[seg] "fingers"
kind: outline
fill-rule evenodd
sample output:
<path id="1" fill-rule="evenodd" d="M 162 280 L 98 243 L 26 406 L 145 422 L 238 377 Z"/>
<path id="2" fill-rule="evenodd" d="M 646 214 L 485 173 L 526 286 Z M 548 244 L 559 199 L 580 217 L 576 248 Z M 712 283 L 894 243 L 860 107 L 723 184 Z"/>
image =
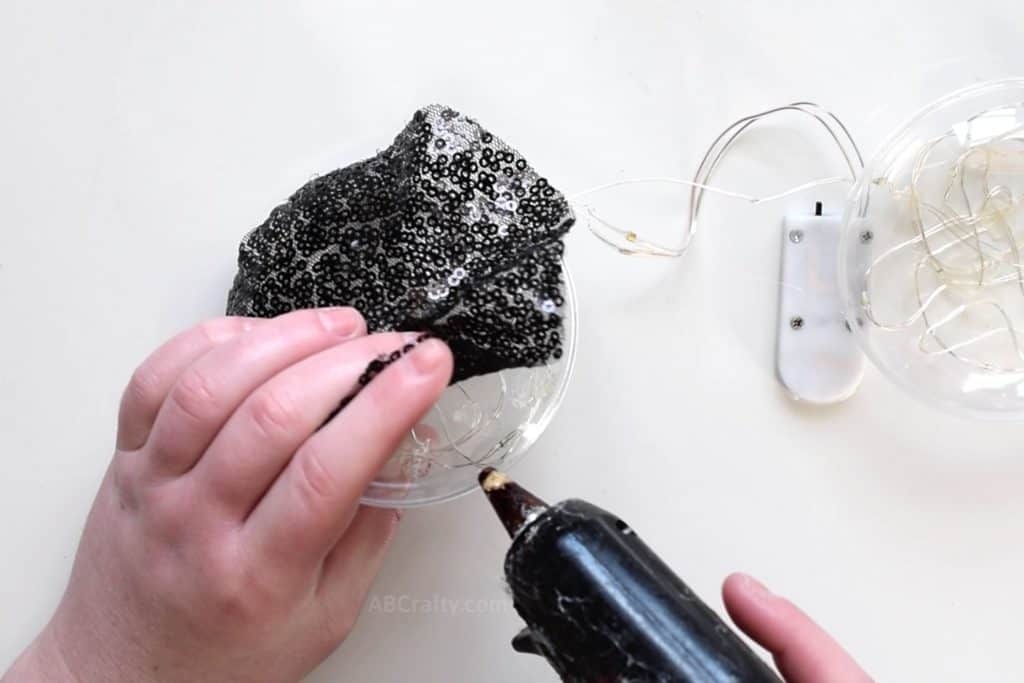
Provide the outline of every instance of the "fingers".
<path id="1" fill-rule="evenodd" d="M 232 515 L 243 521 L 288 463 L 296 451 L 322 424 L 343 398 L 354 392 L 359 377 L 374 358 L 402 347 L 408 336 L 398 332 L 365 336 L 314 354 L 276 375 L 246 398 L 239 409 L 230 417 L 200 461 L 189 474 L 207 493 L 206 498 L 216 500 Z"/>
<path id="2" fill-rule="evenodd" d="M 284 563 L 314 566 L 319 564 L 342 535 L 360 496 L 412 426 L 434 403 L 448 384 L 452 370 L 451 353 L 443 343 L 432 339 L 424 342 L 387 368 L 371 382 L 329 423 L 304 443 L 249 517 L 244 529 L 251 547 L 259 548 L 266 561 L 278 565 Z"/>
<path id="3" fill-rule="evenodd" d="M 864 683 L 872 680 L 836 641 L 792 603 L 771 593 L 753 578 L 743 574 L 733 574 L 727 578 L 723 586 L 723 596 L 728 613 L 739 628 L 771 653 L 779 670 L 789 683 Z"/>
<path id="4" fill-rule="evenodd" d="M 354 309 L 338 308 L 297 311 L 268 321 L 216 347 L 183 371 L 160 408 L 148 444 L 150 476 L 158 478 L 183 474 L 194 465 L 224 424 L 248 395 L 279 372 L 310 355 L 364 333 L 366 324 Z"/>
<path id="5" fill-rule="evenodd" d="M 160 407 L 171 388 L 185 369 L 212 349 L 264 322 L 258 319 L 235 317 L 226 317 L 207 321 L 174 337 L 151 354 L 134 372 L 121 400 L 118 423 L 117 450 L 134 450 L 142 447 L 148 437 Z"/>
<path id="6" fill-rule="evenodd" d="M 399 515 L 395 510 L 361 506 L 344 535 L 326 559 L 318 591 L 325 605 L 337 622 L 336 627 L 343 634 L 347 633 L 358 615 L 366 595 L 379 571 L 397 530 Z"/>

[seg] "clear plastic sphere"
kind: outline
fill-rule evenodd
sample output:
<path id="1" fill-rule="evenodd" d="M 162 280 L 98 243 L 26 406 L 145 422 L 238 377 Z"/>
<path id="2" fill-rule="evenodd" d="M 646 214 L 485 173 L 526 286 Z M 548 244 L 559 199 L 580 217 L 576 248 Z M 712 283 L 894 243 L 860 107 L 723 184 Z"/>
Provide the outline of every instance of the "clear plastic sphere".
<path id="1" fill-rule="evenodd" d="M 563 356 L 547 365 L 534 368 L 517 368 L 471 378 L 448 388 L 438 403 L 409 434 L 363 496 L 362 503 L 387 507 L 411 507 L 446 501 L 475 489 L 480 469 L 486 466 L 506 468 L 519 459 L 540 436 L 556 413 L 570 381 L 576 353 L 577 314 L 576 292 L 564 261 Z"/>
<path id="2" fill-rule="evenodd" d="M 1024 418 L 1024 145 L 1024 79 L 983 83 L 952 94 L 923 109 L 884 143 L 854 186 L 846 206 L 839 258 L 840 287 L 846 320 L 869 358 L 892 379 L 919 398 L 961 414 L 1000 418 Z"/>

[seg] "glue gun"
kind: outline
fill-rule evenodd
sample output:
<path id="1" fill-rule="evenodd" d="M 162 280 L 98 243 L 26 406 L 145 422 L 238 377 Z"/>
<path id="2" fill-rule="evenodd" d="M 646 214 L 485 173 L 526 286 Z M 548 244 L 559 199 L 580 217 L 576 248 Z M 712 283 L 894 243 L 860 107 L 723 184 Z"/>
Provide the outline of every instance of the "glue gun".
<path id="1" fill-rule="evenodd" d="M 496 470 L 486 469 L 480 474 L 480 484 L 513 541 L 503 565 L 516 610 L 528 625 L 511 642 L 516 651 L 542 655 L 566 682 L 647 681 L 697 683 L 780 683 L 774 672 L 618 517 L 583 500 L 572 499 L 550 506 Z"/>

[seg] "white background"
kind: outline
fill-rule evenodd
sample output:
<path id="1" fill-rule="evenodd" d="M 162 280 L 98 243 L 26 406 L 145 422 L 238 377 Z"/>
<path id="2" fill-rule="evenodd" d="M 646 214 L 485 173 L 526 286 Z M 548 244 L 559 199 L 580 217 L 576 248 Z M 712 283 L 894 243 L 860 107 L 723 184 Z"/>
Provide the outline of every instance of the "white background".
<path id="1" fill-rule="evenodd" d="M 571 192 L 632 175 L 689 175 L 712 136 L 736 117 L 797 99 L 817 100 L 841 114 L 868 153 L 912 111 L 944 92 L 984 78 L 1024 73 L 1024 9 L 1018 2 L 676 2 L 662 1 L 182 2 L 3 0 L 0 17 L 0 670 L 45 622 L 60 596 L 87 508 L 110 454 L 118 395 L 134 366 L 160 341 L 194 321 L 221 313 L 240 236 L 314 172 L 349 163 L 386 145 L 417 107 L 437 100 L 463 110 L 513 144 L 558 188 Z M 787 210 L 804 211 L 819 197 L 836 211 L 841 189 L 759 207 L 709 199 L 695 247 L 680 260 L 630 260 L 597 243 L 581 225 L 569 238 L 569 263 L 578 283 L 582 321 L 578 372 L 551 430 L 513 473 L 546 498 L 585 497 L 620 514 L 717 609 L 719 582 L 733 569 L 750 571 L 818 617 L 880 681 L 1019 681 L 1024 563 L 1024 426 L 960 421 L 913 402 L 870 368 L 859 393 L 844 405 L 820 411 L 797 407 L 782 394 L 772 375 L 780 219 Z M 409 514 L 373 595 L 404 597 L 405 614 L 369 610 L 345 645 L 310 678 L 314 681 L 554 681 L 543 660 L 513 653 L 507 643 L 521 624 L 510 608 L 452 615 L 414 601 L 504 600 L 499 568 L 507 540 L 479 495 Z M 716 182 L 733 189 L 767 192 L 842 170 L 836 154 L 800 119 L 781 119 L 751 134 L 728 160 Z M 632 225 L 679 229 L 684 194 L 662 186 L 602 198 L 609 216 Z"/>

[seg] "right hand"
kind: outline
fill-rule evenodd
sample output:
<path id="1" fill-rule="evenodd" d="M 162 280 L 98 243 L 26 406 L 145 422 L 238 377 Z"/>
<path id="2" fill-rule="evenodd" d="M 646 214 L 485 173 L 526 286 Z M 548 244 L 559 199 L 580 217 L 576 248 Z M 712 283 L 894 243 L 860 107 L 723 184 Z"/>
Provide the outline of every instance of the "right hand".
<path id="1" fill-rule="evenodd" d="M 727 578 L 723 586 L 723 598 L 729 615 L 741 630 L 772 654 L 777 668 L 788 683 L 869 683 L 873 680 L 834 639 L 791 602 L 775 595 L 753 578 L 744 574 L 733 574 Z"/>

